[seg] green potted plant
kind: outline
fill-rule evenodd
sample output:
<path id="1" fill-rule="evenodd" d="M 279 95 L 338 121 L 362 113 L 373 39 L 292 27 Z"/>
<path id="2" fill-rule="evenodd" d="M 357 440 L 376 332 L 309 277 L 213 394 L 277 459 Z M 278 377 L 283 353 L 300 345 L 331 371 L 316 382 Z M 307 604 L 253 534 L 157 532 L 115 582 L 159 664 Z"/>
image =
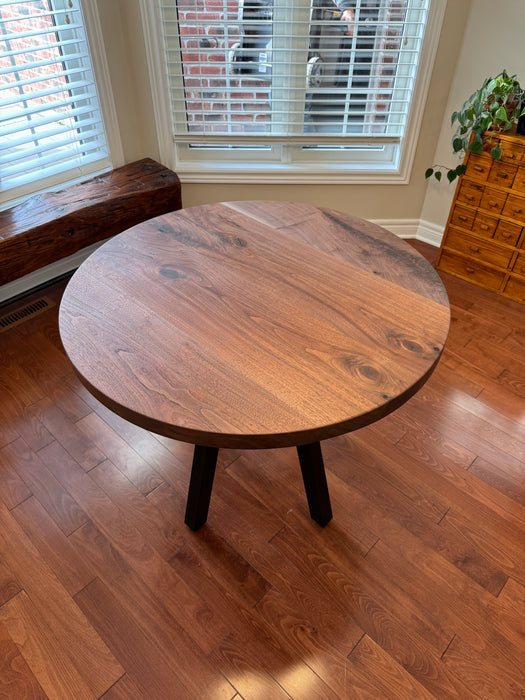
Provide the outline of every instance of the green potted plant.
<path id="1" fill-rule="evenodd" d="M 453 153 L 464 155 L 467 151 L 474 153 L 481 153 L 484 149 L 484 134 L 487 133 L 490 141 L 496 133 L 509 130 L 525 112 L 525 105 L 522 100 L 523 96 L 523 90 L 515 75 L 509 76 L 506 70 L 504 70 L 494 78 L 490 77 L 485 79 L 481 87 L 472 94 L 464 103 L 458 111 L 454 111 L 451 117 L 452 126 L 457 123 L 457 128 L 452 140 Z M 433 175 L 440 182 L 443 172 L 445 172 L 450 183 L 465 172 L 465 165 L 461 164 L 454 168 L 436 165 L 426 170 L 424 177 L 428 178 Z M 501 160 L 501 149 L 497 142 L 490 150 L 490 154 L 494 160 Z"/>

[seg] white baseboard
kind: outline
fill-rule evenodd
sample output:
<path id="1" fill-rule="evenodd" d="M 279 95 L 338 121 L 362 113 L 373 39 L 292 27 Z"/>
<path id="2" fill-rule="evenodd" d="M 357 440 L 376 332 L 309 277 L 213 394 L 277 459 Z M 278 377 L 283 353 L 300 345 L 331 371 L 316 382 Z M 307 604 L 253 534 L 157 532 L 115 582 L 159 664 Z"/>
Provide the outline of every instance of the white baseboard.
<path id="1" fill-rule="evenodd" d="M 80 266 L 81 263 L 105 241 L 101 241 L 82 249 L 74 254 L 26 275 L 9 283 L 0 286 L 0 304 L 12 299 L 23 295 L 40 286 L 44 285 L 54 279 L 73 271 Z"/>
<path id="2" fill-rule="evenodd" d="M 372 222 L 390 231 L 401 238 L 417 238 L 417 234 L 419 225 L 419 220 L 414 219 L 398 220 L 372 220 Z"/>
<path id="3" fill-rule="evenodd" d="M 427 221 L 416 219 L 408 219 L 406 220 L 373 220 L 373 222 L 390 231 L 401 238 L 413 238 L 430 244 L 439 248 L 443 235 L 443 229 L 442 227 Z"/>
<path id="4" fill-rule="evenodd" d="M 105 241 L 101 241 L 85 248 L 70 256 L 38 270 L 10 283 L 0 286 L 0 304 L 10 299 L 21 296 L 42 285 L 56 278 L 73 271 L 93 252 Z M 443 234 L 443 228 L 430 222 L 416 219 L 407 219 L 405 220 L 373 220 L 373 222 L 385 228 L 401 238 L 413 238 L 430 244 L 439 247 Z"/>
<path id="5" fill-rule="evenodd" d="M 416 238 L 421 241 L 431 244 L 437 247 L 441 245 L 444 233 L 444 227 L 424 220 L 420 220 L 418 231 Z"/>

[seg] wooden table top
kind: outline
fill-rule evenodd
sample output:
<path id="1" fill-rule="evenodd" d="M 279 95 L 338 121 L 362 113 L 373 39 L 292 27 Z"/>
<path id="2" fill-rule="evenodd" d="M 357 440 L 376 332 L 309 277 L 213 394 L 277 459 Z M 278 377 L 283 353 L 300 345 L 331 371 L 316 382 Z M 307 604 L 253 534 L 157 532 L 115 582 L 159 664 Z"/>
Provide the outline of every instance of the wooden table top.
<path id="1" fill-rule="evenodd" d="M 375 224 L 336 211 L 295 203 L 258 201 L 221 203 L 185 209 L 148 220 L 111 239 L 86 260 L 72 278 L 64 294 L 60 311 L 60 331 L 64 347 L 84 384 L 105 405 L 129 421 L 160 434 L 191 443 L 217 447 L 266 448 L 308 444 L 354 430 L 387 415 L 414 394 L 430 376 L 442 352 L 450 322 L 448 298 L 436 272 L 411 246 Z"/>

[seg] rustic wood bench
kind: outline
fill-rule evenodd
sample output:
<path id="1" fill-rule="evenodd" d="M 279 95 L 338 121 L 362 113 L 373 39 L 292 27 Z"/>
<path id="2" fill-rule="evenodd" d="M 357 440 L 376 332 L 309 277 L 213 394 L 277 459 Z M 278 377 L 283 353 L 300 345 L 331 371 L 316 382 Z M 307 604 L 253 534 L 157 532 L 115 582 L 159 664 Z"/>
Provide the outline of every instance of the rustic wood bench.
<path id="1" fill-rule="evenodd" d="M 143 159 L 58 191 L 35 195 L 18 205 L 0 212 L 0 286 L 68 256 L 89 245 L 110 237 L 148 219 L 182 207 L 180 180 L 175 173 L 151 159 Z"/>

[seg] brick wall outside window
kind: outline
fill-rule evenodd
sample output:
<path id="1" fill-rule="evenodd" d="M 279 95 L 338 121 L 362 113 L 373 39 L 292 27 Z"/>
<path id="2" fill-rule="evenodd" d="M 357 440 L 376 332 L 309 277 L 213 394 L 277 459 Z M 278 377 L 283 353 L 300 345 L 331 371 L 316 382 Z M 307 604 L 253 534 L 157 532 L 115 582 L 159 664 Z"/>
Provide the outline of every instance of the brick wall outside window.
<path id="1" fill-rule="evenodd" d="M 402 39 L 402 31 L 398 26 L 390 25 L 387 29 L 382 29 L 377 39 L 379 47 L 379 65 L 372 84 L 374 88 L 373 100 L 371 104 L 372 121 L 377 125 L 376 131 L 381 132 L 388 115 L 390 91 L 393 87 L 396 74 L 396 62 Z M 389 22 L 403 22 L 406 12 L 406 0 L 389 0 L 384 10 L 384 21 Z"/>
<path id="2" fill-rule="evenodd" d="M 250 133 L 267 123 L 269 109 L 270 81 L 256 77 L 234 75 L 228 68 L 229 53 L 234 45 L 240 41 L 239 21 L 239 3 L 235 0 L 183 0 L 178 3 L 179 21 L 184 69 L 184 83 L 186 91 L 186 106 L 189 131 L 205 131 L 209 133 L 243 132 L 246 124 Z M 228 36 L 224 30 L 224 20 L 227 20 Z M 194 20 L 199 20 L 199 27 L 193 24 Z"/>

